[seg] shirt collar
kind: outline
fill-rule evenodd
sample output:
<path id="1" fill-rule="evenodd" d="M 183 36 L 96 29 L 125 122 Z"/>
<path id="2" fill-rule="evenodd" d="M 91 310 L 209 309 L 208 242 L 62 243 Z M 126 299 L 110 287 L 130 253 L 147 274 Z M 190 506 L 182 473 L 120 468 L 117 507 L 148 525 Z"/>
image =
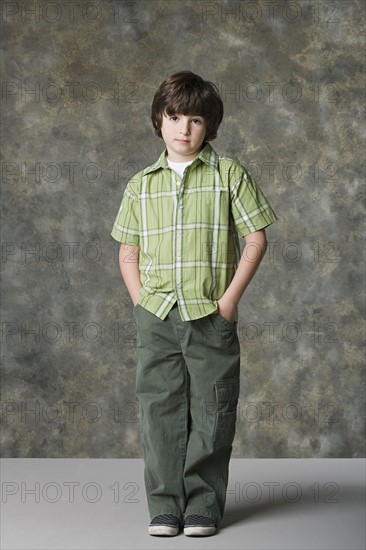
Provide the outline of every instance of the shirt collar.
<path id="1" fill-rule="evenodd" d="M 195 162 L 199 159 L 209 166 L 211 166 L 217 170 L 218 166 L 219 156 L 208 141 L 207 141 L 194 161 Z M 143 173 L 145 175 L 159 169 L 168 169 L 169 167 L 166 159 L 167 153 L 166 147 L 155 163 L 144 170 Z"/>

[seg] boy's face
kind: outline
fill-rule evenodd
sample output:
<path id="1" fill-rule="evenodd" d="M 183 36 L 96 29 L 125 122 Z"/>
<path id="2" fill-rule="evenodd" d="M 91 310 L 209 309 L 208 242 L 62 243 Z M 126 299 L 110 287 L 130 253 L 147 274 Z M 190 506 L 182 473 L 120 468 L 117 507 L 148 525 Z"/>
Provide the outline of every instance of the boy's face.
<path id="1" fill-rule="evenodd" d="M 185 162 L 195 159 L 201 149 L 201 146 L 204 140 L 206 129 L 205 119 L 201 116 L 177 114 L 170 116 L 164 112 L 162 119 L 161 133 L 167 149 L 169 161 L 178 162 Z"/>

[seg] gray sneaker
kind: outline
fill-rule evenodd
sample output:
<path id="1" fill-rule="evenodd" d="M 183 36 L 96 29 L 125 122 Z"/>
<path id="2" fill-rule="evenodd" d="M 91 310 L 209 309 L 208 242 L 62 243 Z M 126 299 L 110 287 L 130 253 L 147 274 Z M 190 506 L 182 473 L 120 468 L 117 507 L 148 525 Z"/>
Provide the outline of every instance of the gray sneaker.
<path id="1" fill-rule="evenodd" d="M 169 536 L 173 536 L 177 535 L 180 529 L 181 524 L 179 518 L 172 514 L 162 514 L 154 517 L 151 521 L 148 528 L 148 534 L 152 535 Z"/>
<path id="2" fill-rule="evenodd" d="M 206 536 L 213 535 L 216 531 L 216 525 L 212 519 L 204 516 L 196 515 L 187 515 L 184 520 L 184 534 L 187 536 Z"/>

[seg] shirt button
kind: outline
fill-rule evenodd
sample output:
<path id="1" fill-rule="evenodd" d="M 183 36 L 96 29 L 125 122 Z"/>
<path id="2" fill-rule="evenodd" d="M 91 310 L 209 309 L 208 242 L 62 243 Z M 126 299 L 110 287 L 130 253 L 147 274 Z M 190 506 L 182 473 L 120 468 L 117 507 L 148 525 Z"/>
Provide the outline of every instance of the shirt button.
<path id="1" fill-rule="evenodd" d="M 178 283 L 177 285 L 177 289 L 178 287 L 180 289 L 182 285 L 180 284 L 182 283 Z"/>
<path id="2" fill-rule="evenodd" d="M 183 204 L 181 204 L 178 206 L 182 209 L 183 208 Z"/>

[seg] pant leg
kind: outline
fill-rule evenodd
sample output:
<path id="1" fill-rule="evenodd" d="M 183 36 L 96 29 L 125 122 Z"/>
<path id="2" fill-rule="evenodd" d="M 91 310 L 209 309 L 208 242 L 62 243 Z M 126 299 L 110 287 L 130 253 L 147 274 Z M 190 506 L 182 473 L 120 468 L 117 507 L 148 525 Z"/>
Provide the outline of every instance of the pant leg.
<path id="1" fill-rule="evenodd" d="M 185 493 L 183 479 L 183 473 L 188 433 L 188 407 L 187 396 L 189 392 L 189 383 L 186 366 L 182 355 L 177 327 L 171 314 L 175 307 L 163 321 L 139 305 L 133 308 L 137 326 L 137 347 L 136 394 L 140 407 L 140 430 L 144 461 L 144 479 L 150 517 L 165 513 L 172 513 L 182 519 L 185 506 Z"/>
<path id="2" fill-rule="evenodd" d="M 195 514 L 211 517 L 217 525 L 223 516 L 228 482 L 229 463 L 236 426 L 236 413 L 240 384 L 240 346 L 237 331 L 237 323 L 231 323 L 216 312 L 208 316 L 191 322 L 182 343 L 183 353 L 190 377 L 190 405 L 191 425 L 187 445 L 186 458 L 183 475 L 187 502 L 184 515 Z"/>

